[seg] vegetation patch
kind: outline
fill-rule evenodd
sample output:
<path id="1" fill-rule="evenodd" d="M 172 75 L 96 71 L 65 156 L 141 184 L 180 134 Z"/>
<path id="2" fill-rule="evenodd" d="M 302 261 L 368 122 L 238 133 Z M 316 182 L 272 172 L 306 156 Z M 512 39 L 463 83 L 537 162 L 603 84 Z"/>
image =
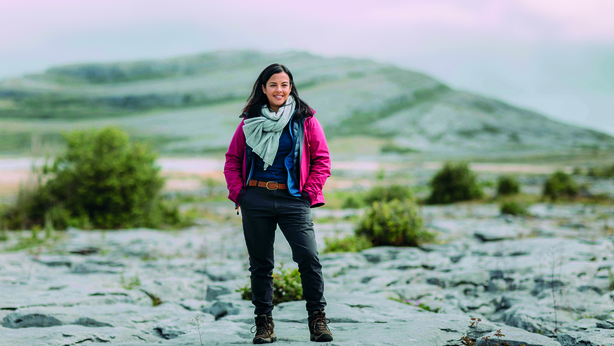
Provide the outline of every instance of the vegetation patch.
<path id="1" fill-rule="evenodd" d="M 325 237 L 324 239 L 326 246 L 323 251 L 324 253 L 347 252 L 358 252 L 372 247 L 372 243 L 368 238 L 364 236 L 351 235 L 344 238 L 339 238 Z"/>
<path id="2" fill-rule="evenodd" d="M 412 191 L 408 186 L 396 185 L 384 186 L 375 186 L 368 192 L 364 198 L 364 202 L 368 205 L 370 205 L 375 202 L 387 202 L 396 199 L 400 201 L 407 201 L 405 200 L 414 201 L 414 195 Z"/>
<path id="3" fill-rule="evenodd" d="M 510 200 L 512 201 L 507 201 L 503 202 L 500 206 L 500 211 L 502 215 L 524 216 L 529 215 L 528 209 L 526 205 L 518 202 L 516 201 Z"/>
<path id="4" fill-rule="evenodd" d="M 85 229 L 113 229 L 139 227 L 162 228 L 183 227 L 191 223 L 181 216 L 177 207 L 161 197 L 160 191 L 165 181 L 159 176 L 160 168 L 155 165 L 156 154 L 146 145 L 130 142 L 127 134 L 119 128 L 109 127 L 98 130 L 78 131 L 65 135 L 68 144 L 66 153 L 57 157 L 50 167 L 46 163 L 39 172 L 38 183 L 34 186 L 22 187 L 19 192 L 16 203 L 5 210 L 0 217 L 1 221 L 10 229 L 30 229 L 35 226 L 41 227 L 50 222 L 54 229 L 64 229 L 70 226 Z"/>
<path id="5" fill-rule="evenodd" d="M 475 173 L 469 170 L 467 162 L 462 162 L 455 164 L 450 162 L 446 162 L 443 168 L 430 180 L 431 194 L 427 200 L 428 204 L 444 204 L 481 198 L 483 195 L 482 189 L 478 183 Z"/>
<path id="6" fill-rule="evenodd" d="M 610 166 L 602 167 L 595 167 L 589 168 L 586 174 L 589 176 L 594 177 L 610 178 L 614 178 L 614 165 Z"/>
<path id="7" fill-rule="evenodd" d="M 520 191 L 520 185 L 516 179 L 511 176 L 500 176 L 497 183 L 497 196 L 506 196 L 518 194 Z"/>
<path id="8" fill-rule="evenodd" d="M 273 304 L 276 305 L 280 303 L 291 301 L 298 301 L 303 300 L 303 293 L 300 272 L 296 269 L 283 269 L 283 262 L 280 263 L 279 273 L 273 273 Z M 244 300 L 252 300 L 252 292 L 251 285 L 249 284 L 239 288 L 235 292 L 241 293 L 241 298 Z"/>
<path id="9" fill-rule="evenodd" d="M 579 188 L 573 179 L 571 175 L 561 171 L 555 171 L 545 182 L 543 188 L 543 196 L 553 201 L 564 198 L 569 199 L 577 196 L 579 192 Z"/>
<path id="10" fill-rule="evenodd" d="M 407 200 L 402 201 L 395 199 L 388 202 L 375 202 L 368 209 L 360 222 L 355 234 L 358 236 L 363 236 L 368 238 L 373 246 L 387 245 L 398 246 L 418 246 L 423 243 L 434 241 L 435 235 L 429 231 L 424 227 L 422 218 L 415 203 Z"/>

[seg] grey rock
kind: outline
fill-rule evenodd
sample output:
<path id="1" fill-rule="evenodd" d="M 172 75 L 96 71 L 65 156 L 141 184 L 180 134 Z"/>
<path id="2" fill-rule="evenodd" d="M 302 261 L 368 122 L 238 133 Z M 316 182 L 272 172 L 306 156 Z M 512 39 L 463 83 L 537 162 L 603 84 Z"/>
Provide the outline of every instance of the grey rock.
<path id="1" fill-rule="evenodd" d="M 60 267 L 64 266 L 70 268 L 72 265 L 72 261 L 69 257 L 63 256 L 47 256 L 44 255 L 33 258 L 33 261 L 52 267 Z"/>
<path id="2" fill-rule="evenodd" d="M 557 336 L 557 340 L 561 346 L 575 346 L 579 345 L 586 346 L 614 346 L 614 330 L 590 329 L 582 332 L 564 331 L 560 332 Z"/>
<path id="3" fill-rule="evenodd" d="M 595 292 L 600 295 L 603 294 L 601 288 L 597 287 L 599 286 L 591 285 L 580 285 L 582 286 L 578 286 L 577 289 L 580 292 L 584 292 L 591 291 Z"/>
<path id="4" fill-rule="evenodd" d="M 565 283 L 561 280 L 554 278 L 554 279 L 546 277 L 540 277 L 542 276 L 534 278 L 535 285 L 531 293 L 536 296 L 543 292 L 545 290 L 553 290 L 551 289 L 557 290 L 565 286 Z"/>
<path id="5" fill-rule="evenodd" d="M 205 313 L 190 313 L 178 318 L 165 319 L 156 322 L 153 328 L 156 334 L 165 339 L 174 339 L 180 336 L 201 328 L 205 324 L 211 323 L 215 322 L 215 318 L 213 315 Z"/>
<path id="6" fill-rule="evenodd" d="M 211 303 L 212 302 L 195 299 L 184 299 L 177 302 L 175 302 L 187 310 L 194 311 L 208 311 L 208 308 L 213 304 Z"/>
<path id="7" fill-rule="evenodd" d="M 516 225 L 494 225 L 489 227 L 487 226 L 483 226 L 478 230 L 474 231 L 474 236 L 478 239 L 483 242 L 488 242 L 499 241 L 509 239 L 514 239 L 523 234 L 529 234 L 528 230 L 522 228 Z"/>
<path id="8" fill-rule="evenodd" d="M 579 320 L 575 323 L 574 327 L 578 329 L 584 330 L 592 328 L 595 328 L 597 324 L 602 321 L 592 318 L 584 318 Z"/>
<path id="9" fill-rule="evenodd" d="M 391 287 L 392 291 L 398 294 L 405 299 L 419 300 L 427 296 L 443 296 L 444 290 L 440 287 L 436 285 L 426 284 L 409 284 L 411 285 L 397 286 Z"/>
<path id="10" fill-rule="evenodd" d="M 2 326 L 6 328 L 14 328 L 12 329 L 20 328 L 61 326 L 63 323 L 57 317 L 48 315 L 48 314 L 31 311 L 25 312 L 19 311 L 11 313 L 4 317 Z"/>
<path id="11" fill-rule="evenodd" d="M 207 289 L 206 298 L 204 298 L 208 301 L 212 301 L 215 300 L 219 296 L 231 293 L 231 290 L 224 286 L 220 285 L 208 285 Z"/>
<path id="12" fill-rule="evenodd" d="M 211 306 L 208 312 L 214 316 L 216 320 L 228 315 L 236 315 L 240 314 L 242 310 L 240 305 L 233 301 L 215 301 Z"/>
<path id="13" fill-rule="evenodd" d="M 125 265 L 122 263 L 110 260 L 99 260 L 89 259 L 85 261 L 77 264 L 73 266 L 71 272 L 77 274 L 117 274 L 121 273 Z"/>
<path id="14" fill-rule="evenodd" d="M 63 325 L 46 328 L 29 328 L 26 333 L 20 329 L 1 329 L 2 336 L 1 339 L 3 345 L 18 346 L 50 346 L 79 345 L 83 344 L 90 345 L 102 345 L 111 343 L 122 345 L 136 345 L 146 343 L 154 344 L 160 341 L 160 337 L 133 329 L 118 326 L 113 328 L 108 327 L 92 328 L 76 325 Z"/>
<path id="15" fill-rule="evenodd" d="M 80 317 L 71 324 L 86 326 L 84 327 L 112 327 L 114 326 L 108 323 L 98 321 L 92 318 L 86 317 Z"/>
<path id="16" fill-rule="evenodd" d="M 596 322 L 596 326 L 597 328 L 606 329 L 614 329 L 614 320 L 608 320 L 604 321 L 598 321 Z"/>
<path id="17" fill-rule="evenodd" d="M 501 342 L 506 341 L 511 346 L 519 346 L 523 345 L 530 346 L 560 346 L 560 343 L 546 336 L 534 333 L 530 333 L 518 328 L 508 327 L 501 327 L 501 332 L 504 336 L 497 337 L 496 335 L 497 331 L 488 333 L 477 340 L 476 345 L 478 346 L 497 345 L 500 339 Z M 487 342 L 482 338 L 489 337 L 489 341 Z"/>
<path id="18" fill-rule="evenodd" d="M 186 299 L 203 299 L 205 296 L 205 291 L 207 288 L 207 280 L 201 277 L 191 278 L 184 278 L 173 277 L 169 278 L 160 278 L 152 280 L 144 280 L 139 288 L 140 290 L 159 297 L 164 302 L 177 302 Z"/>

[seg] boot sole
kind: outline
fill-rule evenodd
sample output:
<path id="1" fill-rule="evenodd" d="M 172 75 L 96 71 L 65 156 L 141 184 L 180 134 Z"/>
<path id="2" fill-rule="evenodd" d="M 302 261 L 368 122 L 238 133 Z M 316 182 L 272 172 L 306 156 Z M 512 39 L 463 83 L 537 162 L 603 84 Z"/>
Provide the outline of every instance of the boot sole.
<path id="1" fill-rule="evenodd" d="M 277 341 L 277 337 L 272 337 L 270 341 L 260 338 L 253 340 L 254 345 L 255 344 L 259 344 L 270 343 Z"/>
<path id="2" fill-rule="evenodd" d="M 333 337 L 329 334 L 322 334 L 318 337 L 316 339 L 316 336 L 312 334 L 311 337 L 311 341 L 322 342 L 332 341 L 333 339 Z"/>

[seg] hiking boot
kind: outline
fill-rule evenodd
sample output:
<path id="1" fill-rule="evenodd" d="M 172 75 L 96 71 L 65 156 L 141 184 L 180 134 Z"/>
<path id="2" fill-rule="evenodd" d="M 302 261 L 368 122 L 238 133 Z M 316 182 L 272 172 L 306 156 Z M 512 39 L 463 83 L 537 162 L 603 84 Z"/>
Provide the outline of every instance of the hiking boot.
<path id="1" fill-rule="evenodd" d="M 311 316 L 308 316 L 308 321 L 310 333 L 310 340 L 319 342 L 332 341 L 333 337 L 332 333 L 326 324 L 331 322 L 326 318 L 324 310 L 315 310 Z"/>
<path id="2" fill-rule="evenodd" d="M 262 314 L 255 317 L 255 324 L 250 330 L 250 332 L 254 332 L 252 329 L 256 326 L 256 334 L 253 339 L 253 344 L 271 343 L 277 340 L 277 338 L 273 330 L 274 328 L 274 324 L 272 316 L 268 316 L 264 314 Z"/>

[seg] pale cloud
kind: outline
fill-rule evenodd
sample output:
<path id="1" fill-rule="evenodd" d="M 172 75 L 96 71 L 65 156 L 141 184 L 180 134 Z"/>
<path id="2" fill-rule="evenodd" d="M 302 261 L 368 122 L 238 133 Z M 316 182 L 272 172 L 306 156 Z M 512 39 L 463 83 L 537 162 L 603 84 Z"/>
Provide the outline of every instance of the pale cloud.
<path id="1" fill-rule="evenodd" d="M 614 41 L 614 1 L 604 0 L 584 0 L 580 1 L 572 0 L 517 0 L 517 4 L 522 10 L 537 16 L 542 20 L 556 25 L 559 29 L 557 38 L 561 40 L 572 41 Z"/>

